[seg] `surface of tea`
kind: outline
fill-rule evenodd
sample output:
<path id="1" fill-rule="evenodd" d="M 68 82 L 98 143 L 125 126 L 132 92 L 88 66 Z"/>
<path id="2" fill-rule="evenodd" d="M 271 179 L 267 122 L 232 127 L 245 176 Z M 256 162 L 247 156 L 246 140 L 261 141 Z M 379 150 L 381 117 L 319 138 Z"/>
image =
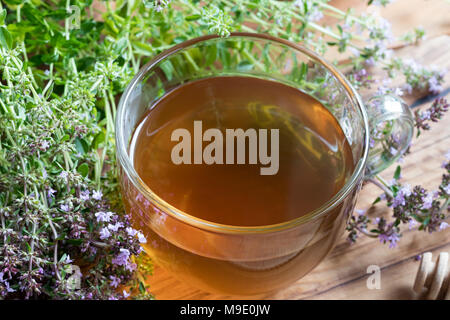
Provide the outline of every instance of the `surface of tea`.
<path id="1" fill-rule="evenodd" d="M 272 81 L 248 77 L 215 77 L 200 80 L 183 85 L 174 89 L 153 105 L 136 129 L 131 146 L 131 152 L 137 173 L 153 192 L 171 205 L 195 217 L 221 224 L 240 226 L 260 226 L 280 223 L 294 219 L 322 206 L 340 190 L 353 171 L 354 166 L 350 147 L 336 119 L 322 104 L 308 95 L 292 87 Z M 209 128 L 218 128 L 223 134 L 223 158 L 226 158 L 226 129 L 267 129 L 267 147 L 269 156 L 271 151 L 270 129 L 279 129 L 279 152 L 278 171 L 272 175 L 262 175 L 260 169 L 270 165 L 259 163 L 249 163 L 250 139 L 246 139 L 246 164 L 209 164 L 193 164 L 175 164 L 171 157 L 173 148 L 180 142 L 171 140 L 173 131 L 182 127 L 190 132 L 191 154 L 193 158 L 195 139 L 203 139 L 194 133 L 194 121 L 201 121 L 203 134 Z M 211 141 L 202 141 L 202 151 Z"/>

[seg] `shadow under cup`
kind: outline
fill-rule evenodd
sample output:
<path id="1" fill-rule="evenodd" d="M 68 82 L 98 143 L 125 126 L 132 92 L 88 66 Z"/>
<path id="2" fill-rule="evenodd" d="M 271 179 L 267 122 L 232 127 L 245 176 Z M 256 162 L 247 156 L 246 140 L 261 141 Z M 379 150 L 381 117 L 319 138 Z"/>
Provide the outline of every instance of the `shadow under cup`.
<path id="1" fill-rule="evenodd" d="M 276 290 L 286 286 L 301 278 L 323 260 L 343 234 L 360 189 L 367 159 L 369 138 L 367 116 L 358 95 L 343 76 L 332 66 L 312 52 L 298 45 L 266 35 L 239 33 L 226 38 L 210 36 L 194 39 L 178 45 L 156 57 L 141 69 L 129 85 L 120 101 L 116 122 L 117 156 L 124 202 L 127 213 L 131 215 L 134 227 L 143 231 L 148 241 L 142 246 L 156 263 L 191 285 L 207 291 L 238 295 L 256 295 Z M 145 185 L 133 167 L 129 145 L 137 124 L 156 101 L 172 89 L 188 82 L 214 76 L 247 76 L 273 80 L 299 89 L 320 101 L 337 119 L 351 147 L 355 169 L 340 191 L 331 199 L 315 210 L 296 219 L 271 226 L 245 227 L 222 225 L 202 220 L 181 211 L 167 203 Z"/>

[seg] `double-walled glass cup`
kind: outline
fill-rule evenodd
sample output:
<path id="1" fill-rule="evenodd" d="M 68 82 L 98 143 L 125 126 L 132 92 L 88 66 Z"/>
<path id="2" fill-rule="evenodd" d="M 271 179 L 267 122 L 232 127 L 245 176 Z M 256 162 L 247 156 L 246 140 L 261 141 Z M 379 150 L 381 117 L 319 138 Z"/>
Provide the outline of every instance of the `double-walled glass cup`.
<path id="1" fill-rule="evenodd" d="M 359 96 L 346 79 L 336 68 L 308 49 L 288 41 L 261 34 L 238 33 L 226 38 L 207 36 L 181 43 L 159 55 L 143 67 L 130 83 L 121 98 L 116 121 L 117 156 L 123 197 L 127 213 L 131 215 L 135 228 L 142 230 L 147 238 L 144 248 L 155 262 L 189 284 L 208 291 L 239 295 L 254 295 L 272 291 L 286 286 L 301 278 L 323 260 L 341 237 L 351 214 L 364 177 L 382 169 L 397 158 L 407 147 L 412 134 L 412 123 L 410 111 L 401 101 L 393 97 L 377 97 L 372 100 L 373 107 L 369 116 Z M 307 214 L 293 220 L 273 225 L 250 227 L 217 224 L 197 218 L 188 212 L 183 212 L 163 200 L 145 184 L 134 169 L 130 144 L 135 128 L 146 113 L 160 98 L 178 86 L 192 81 L 215 76 L 236 76 L 255 77 L 279 82 L 301 90 L 318 100 L 332 113 L 339 123 L 352 150 L 354 170 L 342 188 L 329 201 Z M 383 145 L 386 141 L 375 135 L 381 124 L 393 141 L 387 150 Z M 373 154 L 369 156 L 370 138 L 375 145 Z"/>

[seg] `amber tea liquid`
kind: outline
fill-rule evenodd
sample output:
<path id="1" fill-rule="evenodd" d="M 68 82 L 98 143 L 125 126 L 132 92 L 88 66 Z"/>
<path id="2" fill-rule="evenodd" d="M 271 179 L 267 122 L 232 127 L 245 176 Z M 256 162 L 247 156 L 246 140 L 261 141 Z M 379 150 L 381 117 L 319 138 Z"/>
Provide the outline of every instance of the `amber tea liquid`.
<path id="1" fill-rule="evenodd" d="M 317 100 L 297 89 L 277 82 L 249 77 L 213 77 L 188 83 L 175 88 L 154 104 L 136 128 L 131 145 L 131 154 L 135 169 L 142 180 L 154 193 L 174 207 L 194 217 L 218 224 L 251 227 L 273 225 L 296 219 L 322 206 L 340 190 L 352 173 L 354 167 L 351 149 L 343 132 L 334 116 Z M 143 230 L 149 240 L 144 247 L 156 262 L 177 273 L 195 285 L 211 290 L 237 294 L 247 294 L 277 287 L 291 277 L 299 277 L 314 266 L 315 260 L 325 254 L 331 245 L 317 239 L 309 241 L 306 248 L 297 252 L 288 252 L 285 256 L 274 253 L 274 257 L 251 257 L 246 261 L 241 256 L 233 262 L 233 254 L 228 254 L 224 257 L 201 253 L 206 247 L 219 245 L 185 234 L 183 248 L 151 229 L 140 215 L 133 220 L 140 222 L 136 227 Z M 272 175 L 260 175 L 261 164 L 174 164 L 171 158 L 172 149 L 178 142 L 170 140 L 173 131 L 179 128 L 187 129 L 194 137 L 194 121 L 201 121 L 203 130 L 216 127 L 225 135 L 225 131 L 230 128 L 279 130 L 279 160 L 277 173 Z M 201 142 L 205 148 L 209 142 Z M 220 246 L 228 246 L 225 240 Z"/>

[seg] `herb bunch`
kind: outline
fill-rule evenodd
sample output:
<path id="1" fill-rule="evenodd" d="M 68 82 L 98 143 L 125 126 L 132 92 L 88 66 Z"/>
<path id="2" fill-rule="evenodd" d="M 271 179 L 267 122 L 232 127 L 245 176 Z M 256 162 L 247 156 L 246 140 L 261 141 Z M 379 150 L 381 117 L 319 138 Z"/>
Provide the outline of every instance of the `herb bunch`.
<path id="1" fill-rule="evenodd" d="M 114 145 L 114 122 L 117 99 L 131 78 L 150 58 L 177 43 L 209 33 L 215 33 L 225 37 L 234 31 L 263 32 L 301 43 L 326 56 L 331 48 L 336 48 L 348 60 L 339 66 L 358 90 L 376 88 L 378 93 L 394 92 L 399 95 L 417 90 L 433 94 L 441 90 L 444 74 L 442 70 L 395 57 L 389 47 L 395 39 L 386 20 L 375 15 L 355 15 L 351 9 L 344 12 L 322 0 L 301 1 L 247 0 L 213 0 L 206 3 L 195 0 L 164 1 L 154 0 L 123 0 L 98 2 L 105 7 L 99 11 L 91 0 L 40 1 L 26 0 L 1 0 L 0 6 L 0 298 L 107 299 L 125 299 L 132 290 L 136 298 L 152 298 L 142 278 L 148 272 L 135 259 L 149 259 L 142 255 L 139 243 L 147 241 L 138 230 L 133 229 L 121 205 L 116 177 Z M 395 180 L 390 186 L 375 177 L 373 181 L 383 189 L 388 206 L 394 208 L 394 224 L 379 218 L 373 232 L 367 232 L 368 217 L 362 216 L 354 217 L 349 227 L 351 241 L 361 232 L 393 244 L 399 239 L 399 224 L 418 220 L 424 230 L 431 231 L 444 227 L 444 213 L 448 205 L 449 167 L 445 165 L 447 172 L 437 193 L 428 193 L 420 188 L 406 189 Z M 416 114 L 417 128 L 429 130 L 428 123 L 438 120 L 449 107 L 444 100 L 438 100 L 428 112 Z M 415 44 L 424 37 L 424 31 L 418 28 L 400 38 L 407 44 Z M 385 79 L 376 79 L 370 73 L 372 66 L 381 66 L 385 71 Z M 403 75 L 404 83 L 401 87 L 390 87 L 389 79 Z M 327 15 L 338 21 L 332 26 L 324 26 L 319 22 Z M 390 1 L 370 1 L 374 5 L 385 5 Z"/>
<path id="2" fill-rule="evenodd" d="M 2 27 L 3 45 L 0 49 L 0 70 L 2 77 L 0 92 L 0 135 L 1 139 L 0 154 L 0 297 L 17 298 L 90 299 L 124 299 L 131 293 L 117 288 L 126 284 L 136 288 L 140 284 L 141 297 L 150 297 L 145 287 L 136 278 L 137 265 L 134 260 L 142 250 L 140 244 L 147 241 L 142 234 L 131 227 L 129 220 L 118 204 L 114 167 L 113 144 L 115 97 L 130 80 L 132 70 L 127 61 L 117 61 L 123 48 L 107 40 L 97 44 L 99 32 L 94 20 L 86 20 L 78 36 L 66 34 L 67 29 L 56 22 L 66 15 L 65 11 L 52 13 L 52 6 L 44 5 L 46 10 L 39 11 L 31 3 L 15 4 L 7 2 L 9 11 L 3 9 L 1 13 L 9 28 Z M 85 67 L 90 57 L 77 54 L 77 50 L 87 50 L 95 58 L 90 67 Z M 46 31 L 41 34 L 35 32 L 41 28 Z"/>
<path id="3" fill-rule="evenodd" d="M 64 82 L 63 94 L 55 94 L 56 86 L 37 87 L 34 75 L 22 60 L 24 51 L 0 48 L 0 68 L 5 84 L 0 88 L 2 112 L 0 116 L 1 147 L 0 152 L 0 226 L 0 295 L 24 298 L 35 298 L 45 296 L 56 298 L 114 299 L 123 297 L 114 288 L 132 279 L 136 266 L 131 259 L 132 255 L 138 256 L 141 250 L 139 243 L 146 241 L 140 233 L 132 228 L 127 217 L 112 212 L 111 204 L 103 198 L 103 187 L 108 190 L 106 178 L 100 179 L 101 164 L 110 162 L 102 152 L 97 153 L 108 129 L 98 124 L 97 101 L 114 75 L 120 74 L 112 64 L 106 75 L 99 64 L 90 72 L 73 74 L 73 80 Z M 58 81 L 58 74 L 48 70 L 49 83 Z M 111 112 L 108 107 L 104 105 L 103 112 Z"/>

